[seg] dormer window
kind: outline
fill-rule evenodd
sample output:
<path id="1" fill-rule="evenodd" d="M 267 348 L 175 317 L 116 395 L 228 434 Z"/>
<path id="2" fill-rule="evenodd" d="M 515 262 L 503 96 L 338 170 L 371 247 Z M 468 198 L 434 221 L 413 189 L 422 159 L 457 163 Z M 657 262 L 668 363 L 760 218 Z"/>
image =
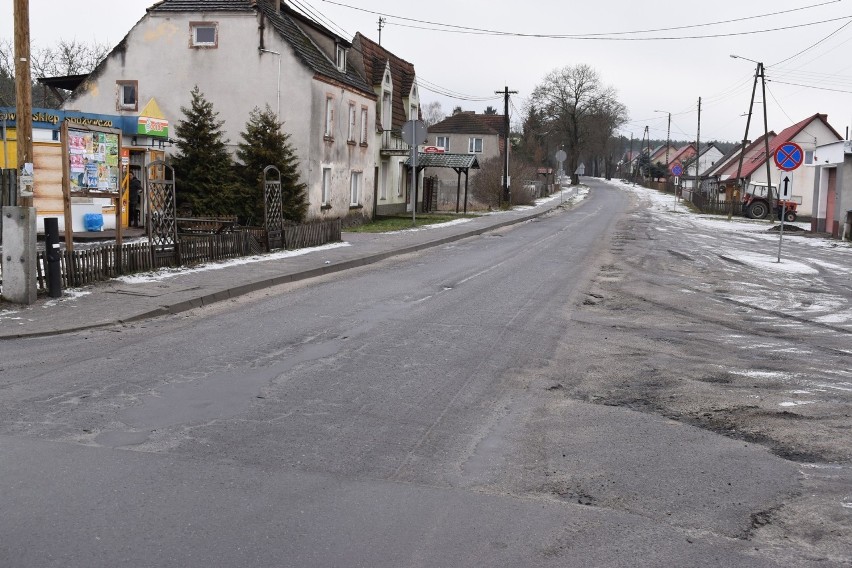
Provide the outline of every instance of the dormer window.
<path id="1" fill-rule="evenodd" d="M 390 73 L 386 73 L 385 76 L 384 81 L 386 85 L 390 85 L 391 84 L 391 80 Z"/>
<path id="2" fill-rule="evenodd" d="M 342 72 L 346 72 L 347 63 L 346 60 L 347 55 L 347 51 L 342 45 L 336 45 L 336 66 L 338 70 Z"/>

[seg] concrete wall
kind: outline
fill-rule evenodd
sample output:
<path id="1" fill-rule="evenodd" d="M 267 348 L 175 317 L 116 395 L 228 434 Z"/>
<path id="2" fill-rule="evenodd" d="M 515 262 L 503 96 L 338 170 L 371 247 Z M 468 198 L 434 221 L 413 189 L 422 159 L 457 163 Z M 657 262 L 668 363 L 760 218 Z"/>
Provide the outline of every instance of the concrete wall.
<path id="1" fill-rule="evenodd" d="M 813 209 L 813 216 L 810 228 L 814 231 L 833 233 L 835 237 L 848 238 L 852 227 L 846 226 L 849 214 L 852 210 L 852 154 L 845 154 L 842 162 L 817 167 L 815 174 Z M 834 199 L 834 215 L 828 219 L 828 182 L 831 169 L 836 172 L 836 189 Z M 820 158 L 830 154 L 820 149 Z M 831 159 L 836 160 L 837 156 L 831 153 Z"/>

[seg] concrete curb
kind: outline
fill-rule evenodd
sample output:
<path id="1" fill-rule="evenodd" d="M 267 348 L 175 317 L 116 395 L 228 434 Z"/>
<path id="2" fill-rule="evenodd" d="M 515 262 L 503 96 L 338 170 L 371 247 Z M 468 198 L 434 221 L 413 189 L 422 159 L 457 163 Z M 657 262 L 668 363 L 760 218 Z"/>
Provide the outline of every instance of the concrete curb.
<path id="1" fill-rule="evenodd" d="M 394 257 L 421 251 L 492 231 L 532 220 L 562 207 L 566 203 L 559 203 L 550 208 L 461 233 L 388 251 L 355 258 L 332 265 L 328 265 L 256 281 L 196 297 L 142 312 L 127 317 L 85 325 L 72 326 L 54 330 L 14 333 L 0 336 L 0 340 L 45 337 L 90 330 L 131 323 L 178 313 L 232 299 L 264 289 L 366 266 Z"/>

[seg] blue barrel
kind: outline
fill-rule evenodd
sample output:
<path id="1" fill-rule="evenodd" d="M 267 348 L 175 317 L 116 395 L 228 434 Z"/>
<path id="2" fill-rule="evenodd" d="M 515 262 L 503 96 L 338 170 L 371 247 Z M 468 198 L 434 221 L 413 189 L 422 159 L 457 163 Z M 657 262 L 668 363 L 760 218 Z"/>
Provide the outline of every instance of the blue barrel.
<path id="1" fill-rule="evenodd" d="M 98 213 L 88 213 L 84 215 L 84 226 L 86 231 L 91 232 L 98 232 L 103 230 L 103 215 Z"/>

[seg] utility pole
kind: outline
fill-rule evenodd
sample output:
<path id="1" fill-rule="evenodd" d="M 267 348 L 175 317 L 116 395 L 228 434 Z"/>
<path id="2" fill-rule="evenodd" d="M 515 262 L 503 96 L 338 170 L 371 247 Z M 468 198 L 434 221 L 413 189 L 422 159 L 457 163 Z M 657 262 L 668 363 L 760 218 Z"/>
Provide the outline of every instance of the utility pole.
<path id="1" fill-rule="evenodd" d="M 381 47 L 381 40 L 382 30 L 385 24 L 386 20 L 384 17 L 379 17 L 378 22 L 378 43 Z"/>
<path id="2" fill-rule="evenodd" d="M 517 94 L 517 91 L 512 91 L 506 86 L 503 91 L 495 91 L 495 94 L 504 94 L 504 157 L 502 197 L 501 200 L 505 202 L 511 208 L 511 199 L 509 185 L 509 156 L 510 142 L 509 138 L 510 132 L 509 103 L 509 94 Z"/>
<path id="3" fill-rule="evenodd" d="M 742 189 L 740 177 L 742 169 L 748 138 L 749 131 L 758 79 L 761 74 L 762 63 L 757 63 L 750 104 L 747 118 L 747 122 L 738 163 L 736 182 L 738 188 Z M 729 188 L 726 196 L 729 201 L 728 216 L 729 222 L 732 218 L 733 206 L 733 191 Z"/>
<path id="4" fill-rule="evenodd" d="M 698 118 L 697 125 L 696 148 L 696 169 L 694 181 L 693 192 L 700 191 L 700 186 L 701 182 L 700 177 L 700 140 L 702 99 L 700 96 L 698 102 Z"/>
<path id="5" fill-rule="evenodd" d="M 763 63 L 758 63 L 759 72 L 761 76 L 762 84 L 763 114 L 764 120 L 764 134 L 765 157 L 767 181 L 767 197 L 771 205 L 773 202 L 773 196 L 771 188 L 771 176 L 769 147 L 768 132 L 768 126 L 766 89 L 765 68 Z M 773 212 L 770 209 L 769 218 L 774 221 Z M 780 199 L 780 191 L 779 196 Z"/>
<path id="6" fill-rule="evenodd" d="M 650 135 L 649 126 L 646 125 L 645 130 L 647 137 L 646 146 L 647 144 L 648 166 L 648 176 L 649 186 L 650 188 L 651 174 L 651 156 Z"/>
<path id="7" fill-rule="evenodd" d="M 633 151 L 633 134 L 631 131 L 630 136 L 630 151 L 628 163 L 630 173 L 630 177 L 631 181 L 635 182 L 633 174 L 633 158 L 634 160 Z"/>
<path id="8" fill-rule="evenodd" d="M 35 303 L 37 291 L 36 268 L 36 212 L 33 206 L 33 171 L 32 94 L 30 64 L 29 0 L 14 0 L 14 39 L 17 149 L 16 153 L 19 185 L 17 192 L 17 206 L 3 208 L 3 252 L 2 257 L 3 297 L 11 302 L 28 305 Z"/>
<path id="9" fill-rule="evenodd" d="M 17 166 L 19 170 L 26 164 L 33 162 L 32 117 L 32 86 L 30 64 L 29 0 L 14 0 L 14 47 L 15 69 L 16 115 L 17 149 Z M 17 204 L 22 207 L 32 207 L 33 203 L 32 197 L 21 197 Z"/>

